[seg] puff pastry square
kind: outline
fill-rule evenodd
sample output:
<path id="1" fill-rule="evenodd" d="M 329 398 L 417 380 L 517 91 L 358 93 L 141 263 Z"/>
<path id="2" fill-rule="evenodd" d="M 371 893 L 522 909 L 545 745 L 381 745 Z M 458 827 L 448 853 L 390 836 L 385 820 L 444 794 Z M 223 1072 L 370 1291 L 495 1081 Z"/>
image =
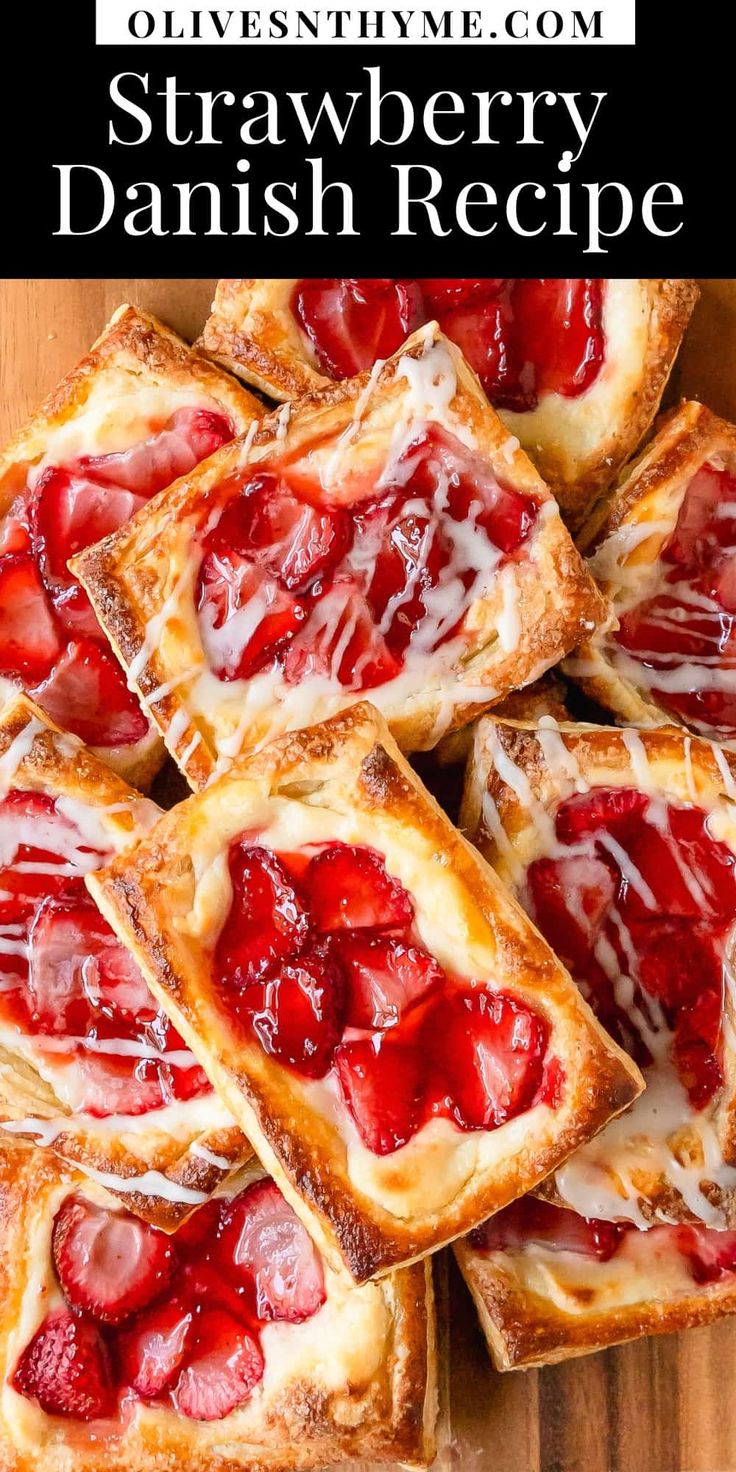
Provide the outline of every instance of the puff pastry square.
<path id="1" fill-rule="evenodd" d="M 599 1027 L 558 962 L 474 850 L 467 845 L 414 776 L 377 712 L 363 703 L 319 726 L 281 738 L 161 819 L 147 838 L 87 880 L 102 910 L 136 956 L 152 988 L 329 1260 L 344 1263 L 359 1282 L 434 1250 L 535 1184 L 640 1091 L 639 1073 Z"/>
<path id="2" fill-rule="evenodd" d="M 736 1234 L 702 1226 L 658 1225 L 642 1231 L 632 1225 L 588 1220 L 547 1202 L 525 1197 L 455 1245 L 455 1255 L 475 1302 L 493 1361 L 500 1371 L 558 1362 L 645 1335 L 670 1332 L 704 1324 L 736 1311 Z"/>
<path id="3" fill-rule="evenodd" d="M 272 736 L 322 719 L 369 693 L 404 749 L 431 748 L 443 733 L 538 676 L 590 633 L 606 611 L 541 479 L 496 417 L 456 349 L 431 328 L 374 371 L 283 409 L 160 497 L 131 524 L 79 555 L 73 564 L 114 646 L 193 787 L 201 787 L 234 756 Z"/>
<path id="4" fill-rule="evenodd" d="M 66 565 L 70 555 L 126 522 L 147 499 L 247 427 L 258 407 L 252 396 L 156 320 L 128 305 L 118 310 L 86 357 L 68 374 L 0 454 L 0 699 L 25 688 L 59 725 L 72 730 L 123 775 L 141 787 L 151 779 L 165 754 L 161 740 L 127 685 L 85 595 Z"/>
<path id="5" fill-rule="evenodd" d="M 360 1456 L 422 1469 L 434 1456 L 435 1358 L 431 1274 L 423 1263 L 361 1288 L 350 1288 L 324 1263 L 275 1185 L 256 1167 L 246 1168 L 219 1197 L 170 1237 L 140 1222 L 100 1189 L 46 1155 L 18 1150 L 0 1152 L 2 1312 L 0 1316 L 0 1455 L 5 1472 L 69 1472 L 120 1472 L 155 1467 L 157 1472 L 290 1472 Z M 83 1257 L 92 1242 L 95 1257 Z"/>
<path id="6" fill-rule="evenodd" d="M 736 605 L 732 590 L 736 528 L 736 429 L 696 402 L 686 402 L 667 418 L 639 460 L 584 530 L 581 539 L 592 570 L 612 602 L 614 624 L 585 644 L 565 668 L 589 694 L 623 721 L 646 726 L 673 720 L 713 739 L 732 740 L 736 735 Z"/>
<path id="7" fill-rule="evenodd" d="M 83 877 L 151 828 L 160 813 L 154 804 L 138 795 L 76 739 L 56 729 L 25 696 L 17 696 L 0 715 L 0 1132 L 46 1144 L 119 1193 L 134 1211 L 169 1230 L 201 1203 L 248 1150 L 242 1135 L 156 1003 L 134 961 L 113 935 L 86 891 Z"/>
<path id="8" fill-rule="evenodd" d="M 578 526 L 590 504 L 612 481 L 639 444 L 654 418 L 698 292 L 693 280 L 376 280 L 221 279 L 200 344 L 213 358 L 276 399 L 290 399 L 366 367 L 395 350 L 406 333 L 434 318 L 465 354 L 501 417 L 551 485 L 570 525 Z"/>
<path id="9" fill-rule="evenodd" d="M 689 1222 L 723 1230 L 736 1225 L 736 1077 L 730 937 L 736 913 L 736 788 L 734 758 L 714 745 L 673 728 L 642 732 L 541 722 L 538 727 L 503 725 L 486 718 L 478 724 L 460 821 L 564 961 L 602 1022 L 640 1064 L 647 1088 L 628 1111 L 568 1159 L 542 1188 L 546 1195 L 586 1217 L 630 1221 L 643 1228 L 654 1221 Z"/>

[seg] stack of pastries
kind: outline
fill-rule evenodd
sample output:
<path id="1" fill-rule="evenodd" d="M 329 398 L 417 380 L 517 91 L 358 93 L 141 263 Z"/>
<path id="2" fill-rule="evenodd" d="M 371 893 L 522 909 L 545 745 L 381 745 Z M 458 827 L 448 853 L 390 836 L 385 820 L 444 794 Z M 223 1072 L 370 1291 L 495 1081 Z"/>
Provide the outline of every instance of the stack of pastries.
<path id="1" fill-rule="evenodd" d="M 361 1458 L 426 1468 L 434 1457 L 437 1370 L 431 1258 L 451 1243 L 499 1370 L 544 1364 L 641 1335 L 703 1322 L 736 1309 L 736 993 L 731 966 L 736 876 L 736 430 L 693 401 L 656 417 L 698 290 L 686 280 L 239 280 L 223 280 L 194 349 L 144 312 L 126 306 L 0 457 L 0 1468 L 5 1472 L 261 1472 Z"/>

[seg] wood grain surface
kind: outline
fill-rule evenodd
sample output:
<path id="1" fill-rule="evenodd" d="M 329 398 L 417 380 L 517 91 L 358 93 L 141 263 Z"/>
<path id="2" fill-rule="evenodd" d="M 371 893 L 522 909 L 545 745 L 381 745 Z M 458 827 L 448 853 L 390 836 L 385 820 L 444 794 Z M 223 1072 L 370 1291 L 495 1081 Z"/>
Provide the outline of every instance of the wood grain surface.
<path id="1" fill-rule="evenodd" d="M 676 1336 L 648 1339 L 554 1368 L 499 1376 L 491 1370 L 471 1304 L 452 1262 L 440 1261 L 437 1271 L 442 1353 L 440 1443 L 436 1472 L 736 1472 L 736 1319 Z M 214 280 L 14 280 L 0 283 L 0 443 L 13 431 L 66 370 L 83 354 L 114 309 L 126 299 L 154 312 L 186 336 L 194 337 L 203 323 L 212 294 Z M 676 375 L 676 392 L 696 393 L 718 411 L 736 416 L 736 282 L 702 282 L 703 294 Z"/>

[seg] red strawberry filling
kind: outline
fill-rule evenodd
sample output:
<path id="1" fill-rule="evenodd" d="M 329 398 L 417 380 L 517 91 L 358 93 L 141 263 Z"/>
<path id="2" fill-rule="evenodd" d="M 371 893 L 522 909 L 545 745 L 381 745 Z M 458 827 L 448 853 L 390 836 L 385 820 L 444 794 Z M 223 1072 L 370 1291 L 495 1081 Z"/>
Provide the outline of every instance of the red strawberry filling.
<path id="1" fill-rule="evenodd" d="M 222 488 L 223 507 L 217 524 L 202 537 L 202 555 L 196 599 L 203 645 L 211 668 L 222 680 L 244 679 L 267 670 L 277 671 L 288 685 L 314 675 L 355 691 L 370 689 L 396 678 L 407 658 L 428 657 L 451 639 L 462 636 L 462 621 L 473 601 L 484 594 L 500 565 L 521 555 L 538 515 L 537 501 L 498 481 L 486 462 L 437 424 L 429 423 L 414 436 L 392 465 L 374 473 L 349 506 L 331 503 L 320 486 L 294 466 L 271 466 L 229 481 Z"/>
<path id="2" fill-rule="evenodd" d="M 124 1211 L 99 1206 L 81 1194 L 65 1198 L 53 1225 L 52 1250 L 56 1277 L 67 1306 L 50 1312 L 21 1355 L 11 1381 L 13 1388 L 52 1414 L 88 1421 L 116 1414 L 128 1397 L 171 1405 L 182 1415 L 197 1420 L 221 1420 L 248 1400 L 264 1375 L 263 1328 L 272 1321 L 299 1324 L 313 1316 L 326 1300 L 321 1260 L 308 1234 L 271 1180 L 262 1178 L 232 1199 L 209 1202 L 171 1237 Z"/>
<path id="3" fill-rule="evenodd" d="M 178 411 L 147 440 L 123 452 L 84 457 L 64 466 L 49 466 L 29 481 L 9 510 L 0 538 L 0 674 L 26 689 L 55 721 L 90 744 L 103 747 L 133 745 L 146 737 L 150 726 L 102 634 L 86 594 L 68 569 L 68 559 L 120 527 L 154 495 L 232 437 L 233 427 L 222 415 L 189 407 Z"/>
<path id="4" fill-rule="evenodd" d="M 595 383 L 606 357 L 603 324 L 603 281 L 590 279 L 422 279 L 415 280 L 367 279 L 311 279 L 298 281 L 292 296 L 292 310 L 311 345 L 320 370 L 332 378 L 343 379 L 372 366 L 375 361 L 396 351 L 409 333 L 433 319 L 462 350 L 494 405 L 516 411 L 532 410 L 546 393 L 576 398 Z"/>
<path id="5" fill-rule="evenodd" d="M 617 646 L 636 663 L 636 676 L 647 686 L 656 702 L 673 716 L 707 735 L 729 740 L 736 731 L 736 476 L 707 464 L 699 470 L 687 488 L 673 534 L 660 552 L 661 580 L 658 592 L 623 612 L 618 631 L 612 636 Z"/>
<path id="6" fill-rule="evenodd" d="M 558 1061 L 548 1057 L 548 1028 L 542 1018 L 511 997 L 449 975 L 418 941 L 414 900 L 373 848 L 336 843 L 278 856 L 247 834 L 231 843 L 229 858 L 232 901 L 215 950 L 214 967 L 222 1006 L 241 1029 L 271 1057 L 306 1078 L 320 1079 L 332 1072 L 363 1143 L 376 1154 L 393 1153 L 434 1117 L 444 1117 L 465 1130 L 493 1130 L 541 1100 L 553 1105 L 561 1082 Z"/>
<path id="7" fill-rule="evenodd" d="M 648 1066 L 668 1056 L 696 1109 L 704 1107 L 721 1086 L 721 1023 L 726 951 L 736 914 L 736 858 L 709 830 L 707 813 L 694 807 L 656 801 L 637 789 L 600 789 L 563 801 L 556 810 L 554 855 L 536 860 L 528 868 L 524 901 L 533 919 L 575 976 L 602 1021 L 641 1064 Z"/>
<path id="8" fill-rule="evenodd" d="M 679 1253 L 685 1260 L 696 1284 L 701 1285 L 717 1283 L 736 1272 L 736 1231 L 721 1231 L 698 1225 L 661 1225 L 651 1228 L 642 1235 L 632 1223 L 616 1223 L 586 1218 L 566 1208 L 562 1208 L 526 1195 L 499 1212 L 469 1234 L 468 1240 L 473 1249 L 482 1253 L 503 1252 L 514 1254 L 536 1247 L 553 1252 L 568 1252 L 594 1261 L 608 1262 L 619 1254 L 630 1240 L 644 1242 L 656 1252 L 668 1251 Z"/>
<path id="9" fill-rule="evenodd" d="M 108 854 L 91 848 L 71 818 L 48 795 L 13 790 L 0 801 L 0 1021 L 33 1040 L 35 1051 L 69 1093 L 75 1109 L 100 1117 L 115 1114 L 137 1115 L 208 1090 L 208 1081 L 151 995 L 135 962 L 97 910 L 84 885 L 82 874 L 104 862 Z"/>

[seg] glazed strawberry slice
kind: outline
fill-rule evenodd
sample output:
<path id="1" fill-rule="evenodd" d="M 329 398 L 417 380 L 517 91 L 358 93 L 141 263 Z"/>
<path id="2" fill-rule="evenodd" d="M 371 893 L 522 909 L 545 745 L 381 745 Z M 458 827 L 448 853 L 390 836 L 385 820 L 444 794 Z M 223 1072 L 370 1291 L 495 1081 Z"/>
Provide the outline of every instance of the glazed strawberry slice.
<path id="1" fill-rule="evenodd" d="M 271 1056 L 307 1077 L 320 1078 L 327 1072 L 343 1031 L 345 1007 L 345 984 L 342 971 L 325 946 L 316 946 L 290 961 L 282 961 L 277 970 L 265 981 L 253 983 L 245 989 L 238 1007 L 239 1015 L 247 1019 L 265 1051 Z"/>
<path id="2" fill-rule="evenodd" d="M 97 1205 L 80 1195 L 66 1198 L 54 1221 L 52 1248 L 56 1271 L 66 1299 L 73 1310 L 103 1322 L 117 1324 L 143 1308 L 168 1285 L 177 1264 L 176 1248 L 170 1238 L 128 1212 L 110 1210 Z"/>
<path id="3" fill-rule="evenodd" d="M 437 517 L 428 506 L 425 515 L 419 508 L 410 487 L 396 499 L 393 508 L 382 508 L 376 515 L 386 522 L 381 530 L 379 551 L 374 564 L 366 595 L 374 616 L 385 634 L 387 644 L 395 655 L 403 655 L 413 636 L 427 615 L 432 590 L 438 586 L 443 570 L 451 560 L 452 548 L 440 528 Z M 367 517 L 364 522 L 369 536 L 371 518 Z M 403 510 L 408 499 L 413 509 Z"/>
<path id="4" fill-rule="evenodd" d="M 234 1270 L 231 1250 L 218 1239 L 198 1252 L 185 1264 L 176 1280 L 176 1289 L 188 1304 L 198 1310 L 203 1305 L 219 1308 L 248 1328 L 252 1328 L 257 1319 L 255 1286 L 252 1279 L 239 1274 Z"/>
<path id="5" fill-rule="evenodd" d="M 128 689 L 123 671 L 107 645 L 101 639 L 83 638 L 69 643 L 48 679 L 31 687 L 30 692 L 44 711 L 58 724 L 78 736 L 88 745 L 102 747 L 134 745 L 149 734 L 149 724 L 136 696 Z"/>
<path id="6" fill-rule="evenodd" d="M 405 1042 L 400 1037 L 401 1029 L 393 1029 L 367 1038 L 341 1043 L 335 1058 L 342 1093 L 362 1141 L 373 1153 L 381 1156 L 392 1153 L 406 1144 L 422 1125 L 425 1112 L 426 1055 L 414 1040 Z"/>
<path id="7" fill-rule="evenodd" d="M 83 473 L 106 486 L 120 488 L 146 500 L 192 470 L 196 465 L 219 449 L 233 437 L 233 427 L 226 417 L 209 410 L 187 407 L 177 411 L 165 427 L 142 442 L 125 451 L 80 459 L 79 466 Z"/>
<path id="8" fill-rule="evenodd" d="M 717 1282 L 736 1272 L 736 1232 L 712 1230 L 698 1227 L 682 1227 L 677 1230 L 680 1249 L 688 1258 L 693 1276 L 698 1284 L 705 1284 Z"/>
<path id="9" fill-rule="evenodd" d="M 699 925 L 691 920 L 665 916 L 627 922 L 636 955 L 638 979 L 644 991 L 668 1009 L 675 1010 L 694 1001 L 703 990 L 719 991 L 722 985 L 723 971 L 723 957 L 708 924 Z"/>
<path id="10" fill-rule="evenodd" d="M 72 471 L 49 467 L 41 476 L 34 490 L 31 511 L 32 531 L 42 573 L 49 588 L 68 587 L 75 582 L 67 566 L 68 560 L 80 551 L 118 529 L 145 504 L 145 498 L 126 490 L 101 486 Z"/>
<path id="11" fill-rule="evenodd" d="M 719 1057 L 723 1012 L 722 987 L 715 990 L 704 990 L 696 1000 L 681 1009 L 678 1015 L 672 1049 L 673 1059 L 679 1075 L 694 1108 L 700 1109 L 705 1107 L 723 1085 L 723 1073 Z"/>
<path id="12" fill-rule="evenodd" d="M 214 531 L 208 538 L 207 546 L 215 550 L 232 550 L 251 560 L 273 577 L 289 592 L 305 591 L 314 581 L 335 567 L 347 548 L 350 537 L 350 524 L 347 514 L 337 508 L 327 511 L 295 496 L 276 474 L 264 470 L 243 485 L 240 493 L 229 500 Z"/>
<path id="13" fill-rule="evenodd" d="M 120 1014 L 142 1021 L 144 1017 L 154 1018 L 158 1011 L 143 976 L 128 950 L 116 937 L 79 881 L 73 895 L 46 898 L 38 908 L 29 932 L 29 991 L 33 1002 L 34 1020 L 47 1032 L 72 1031 L 96 1010 Z"/>
<path id="14" fill-rule="evenodd" d="M 470 299 L 456 303 L 438 303 L 436 311 L 441 328 L 459 348 L 478 377 L 489 399 L 503 407 L 523 409 L 533 407 L 533 397 L 524 393 L 520 383 L 520 374 L 524 364 L 519 361 L 513 337 L 513 314 L 508 291 L 501 291 L 496 297 Z"/>
<path id="15" fill-rule="evenodd" d="M 36 1402 L 48 1414 L 89 1421 L 112 1415 L 116 1402 L 110 1358 L 104 1339 L 94 1324 L 65 1310 L 58 1310 L 48 1315 L 20 1356 L 11 1383 L 18 1393 Z"/>
<path id="16" fill-rule="evenodd" d="M 525 907 L 552 947 L 575 975 L 584 974 L 617 893 L 619 877 L 612 859 L 583 854 L 567 857 L 537 859 L 529 867 L 526 878 Z"/>
<path id="17" fill-rule="evenodd" d="M 312 344 L 320 370 L 332 378 L 341 379 L 371 367 L 377 359 L 387 357 L 397 349 L 408 335 L 426 319 L 421 290 L 416 281 L 393 279 L 314 279 L 299 280 L 292 296 L 292 311 Z"/>
<path id="18" fill-rule="evenodd" d="M 389 647 L 387 641 L 377 626 L 360 582 L 350 574 L 338 572 L 322 597 L 312 605 L 307 623 L 288 648 L 283 661 L 284 679 L 291 684 L 298 684 L 312 677 L 322 677 L 354 691 L 374 688 L 396 677 L 401 671 L 401 664 Z"/>
<path id="19" fill-rule="evenodd" d="M 192 1419 L 207 1421 L 220 1420 L 246 1402 L 263 1376 L 264 1360 L 257 1341 L 244 1325 L 220 1309 L 204 1308 L 197 1321 L 195 1347 L 190 1353 L 173 1392 L 174 1404 L 180 1413 Z"/>
<path id="20" fill-rule="evenodd" d="M 481 989 L 467 991 L 454 988 L 452 993 L 440 999 L 432 1015 L 432 1036 L 430 1042 L 446 1107 L 462 1129 L 489 1129 L 498 1127 L 530 1106 L 543 1083 L 547 1030 L 542 1019 L 511 997 Z"/>
<path id="21" fill-rule="evenodd" d="M 119 1378 L 143 1398 L 156 1398 L 170 1387 L 181 1368 L 192 1333 L 195 1317 L 193 1309 L 175 1297 L 155 1304 L 142 1312 L 131 1327 L 122 1330 L 116 1341 L 116 1356 Z"/>
<path id="22" fill-rule="evenodd" d="M 9 863 L 0 869 L 0 890 L 14 899 L 0 900 L 0 910 L 4 904 L 17 905 L 19 918 L 42 897 L 69 885 L 69 877 L 64 871 L 70 846 L 77 847 L 79 836 L 67 817 L 57 810 L 55 799 L 48 794 L 12 788 L 0 801 L 0 853 Z M 55 876 L 53 869 L 57 864 L 62 872 Z"/>
<path id="23" fill-rule="evenodd" d="M 52 590 L 51 598 L 56 616 L 67 637 L 74 639 L 89 638 L 99 639 L 101 632 L 100 626 L 88 597 L 83 588 L 76 583 L 68 587 Z"/>
<path id="24" fill-rule="evenodd" d="M 264 1179 L 254 1183 L 238 1196 L 226 1210 L 223 1220 L 223 1243 L 231 1247 L 233 1260 L 238 1270 L 252 1278 L 255 1284 L 258 1319 L 300 1323 L 311 1317 L 325 1301 L 324 1275 L 319 1255 L 309 1235 L 273 1181 Z"/>
<path id="25" fill-rule="evenodd" d="M 61 651 L 61 645 L 45 590 L 33 558 L 29 554 L 13 553 L 0 557 L 0 675 L 32 685 L 46 678 Z"/>
<path id="26" fill-rule="evenodd" d="M 557 838 L 563 843 L 571 845 L 596 834 L 602 829 L 611 831 L 617 836 L 626 831 L 631 831 L 645 813 L 649 803 L 648 796 L 637 788 L 596 788 L 589 793 L 578 795 L 564 802 L 558 810 L 555 822 Z"/>
<path id="27" fill-rule="evenodd" d="M 462 566 L 471 574 L 487 568 L 490 576 L 498 561 L 474 538 L 468 546 L 467 537 L 471 530 L 481 531 L 491 546 L 508 557 L 517 552 L 530 535 L 540 508 L 532 496 L 524 496 L 512 487 L 502 484 L 483 459 L 446 430 L 431 423 L 406 449 L 399 463 L 411 467 L 411 474 L 404 486 L 404 495 L 414 500 L 418 495 L 428 504 L 441 509 L 454 521 L 463 524 L 465 531 Z"/>
<path id="28" fill-rule="evenodd" d="M 500 1251 L 521 1251 L 533 1244 L 555 1251 L 565 1251 L 603 1262 L 608 1261 L 614 1256 L 630 1228 L 621 1224 L 585 1218 L 572 1211 L 526 1195 L 499 1212 L 469 1234 L 470 1245 L 476 1250 L 487 1252 Z"/>
<path id="29" fill-rule="evenodd" d="M 729 555 L 736 539 L 736 518 L 726 510 L 736 504 L 736 478 L 724 470 L 705 463 L 697 472 L 688 485 L 677 520 L 674 532 L 662 553 L 663 559 L 691 572 L 708 571 L 723 558 L 718 554 Z"/>
<path id="30" fill-rule="evenodd" d="M 395 1026 L 410 1007 L 443 982 L 444 973 L 438 962 L 420 947 L 400 938 L 367 934 L 359 930 L 344 932 L 335 937 L 335 948 L 348 981 L 347 1026 L 365 1029 L 383 1029 Z"/>
<path id="31" fill-rule="evenodd" d="M 306 913 L 287 870 L 270 850 L 241 838 L 231 844 L 229 854 L 229 871 L 233 892 L 231 908 L 217 943 L 216 966 L 224 985 L 240 987 L 261 976 L 275 963 L 297 954 L 306 942 L 309 926 Z"/>
<path id="32" fill-rule="evenodd" d="M 592 279 L 525 279 L 516 282 L 512 293 L 513 335 L 517 358 L 521 365 L 533 365 L 533 386 L 536 399 L 547 393 L 555 393 L 565 397 L 575 397 L 585 392 L 599 376 L 605 354 L 605 340 L 602 323 L 603 295 L 601 281 Z"/>
<path id="33" fill-rule="evenodd" d="M 400 882 L 388 873 L 382 856 L 371 847 L 333 843 L 314 856 L 304 877 L 305 895 L 313 926 L 321 931 L 406 927 L 413 920 L 414 910 L 412 899 Z"/>
<path id="34" fill-rule="evenodd" d="M 208 552 L 200 569 L 197 602 L 203 643 L 211 669 L 222 679 L 229 680 L 251 678 L 283 655 L 287 646 L 304 624 L 306 616 L 305 606 L 283 588 L 278 581 L 235 552 Z"/>

